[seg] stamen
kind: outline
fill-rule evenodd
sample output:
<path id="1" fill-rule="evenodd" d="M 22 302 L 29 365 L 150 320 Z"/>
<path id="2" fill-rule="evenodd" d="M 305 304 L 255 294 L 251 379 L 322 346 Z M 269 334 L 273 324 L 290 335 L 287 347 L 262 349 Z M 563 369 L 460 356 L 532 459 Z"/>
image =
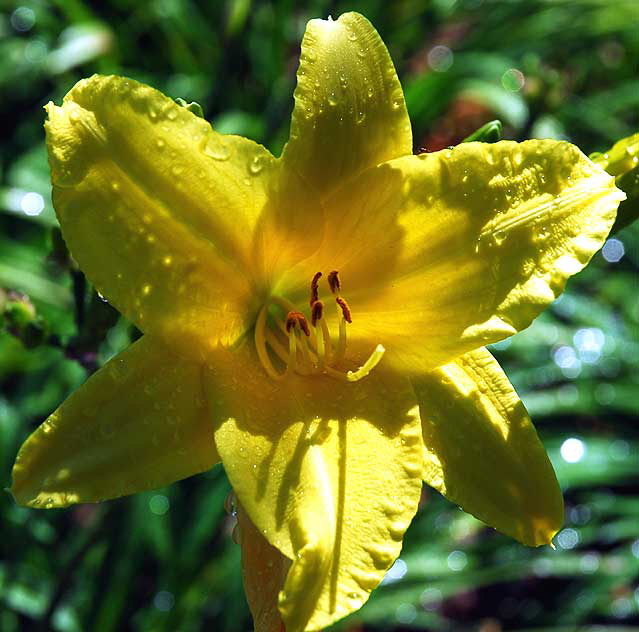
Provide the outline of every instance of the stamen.
<path id="1" fill-rule="evenodd" d="M 289 311 L 286 318 L 285 325 L 287 334 L 288 332 L 289 334 L 291 329 L 296 325 L 298 325 L 308 338 L 310 335 L 310 330 L 308 326 L 308 323 L 303 313 L 296 311 Z"/>
<path id="2" fill-rule="evenodd" d="M 302 364 L 301 369 L 303 374 L 309 374 L 313 372 L 315 364 L 312 360 L 307 341 L 305 337 L 300 336 L 299 345 L 302 356 Z M 295 334 L 297 336 L 297 330 Z"/>
<path id="3" fill-rule="evenodd" d="M 278 340 L 273 332 L 267 330 L 266 335 L 266 341 L 278 358 L 286 365 L 288 358 L 288 351 L 284 345 Z"/>
<path id="4" fill-rule="evenodd" d="M 338 364 L 344 357 L 346 349 L 346 321 L 344 317 L 340 317 L 339 322 L 339 336 L 335 353 L 332 359 L 333 364 Z"/>
<path id="5" fill-rule="evenodd" d="M 286 318 L 285 327 L 289 337 L 289 356 L 287 372 L 297 371 L 304 375 L 310 374 L 313 369 L 313 363 L 310 356 L 308 345 L 305 338 L 301 336 L 300 332 L 303 331 L 306 337 L 310 337 L 310 330 L 306 318 L 301 312 L 295 311 L 289 311 Z M 303 362 L 299 365 L 297 356 L 298 342 Z M 298 334 L 300 337 L 298 341 Z"/>
<path id="6" fill-rule="evenodd" d="M 320 371 L 324 369 L 326 356 L 326 353 L 324 341 L 323 332 L 316 328 L 315 330 L 316 338 L 316 345 L 318 361 L 318 368 Z"/>
<path id="7" fill-rule="evenodd" d="M 321 319 L 320 323 L 322 330 L 322 335 L 325 353 L 327 362 L 331 359 L 333 352 L 333 347 L 331 338 L 326 319 Z"/>
<path id="8" fill-rule="evenodd" d="M 321 300 L 315 300 L 311 305 L 311 323 L 313 327 L 316 327 L 318 321 L 322 318 L 324 305 Z"/>
<path id="9" fill-rule="evenodd" d="M 292 325 L 293 329 L 291 333 L 289 326 L 289 321 L 287 316 L 287 331 L 289 331 L 289 355 L 286 372 L 295 372 L 297 369 L 297 338 L 295 330 L 296 328 L 296 322 Z"/>
<path id="10" fill-rule="evenodd" d="M 314 276 L 311 282 L 311 294 L 310 303 L 311 309 L 314 305 L 319 299 L 319 295 L 318 284 L 320 277 L 321 279 L 322 273 L 318 271 Z"/>
<path id="11" fill-rule="evenodd" d="M 330 289 L 333 294 L 339 294 L 341 287 L 341 283 L 338 274 L 338 270 L 333 270 L 328 274 L 327 279 Z"/>
<path id="12" fill-rule="evenodd" d="M 328 276 L 329 287 L 335 298 L 339 328 L 339 335 L 335 351 L 324 313 L 324 304 L 319 298 L 318 282 L 322 275 L 319 271 L 313 277 L 311 284 L 310 321 L 315 331 L 315 335 L 311 336 L 308 321 L 303 313 L 295 309 L 295 305 L 288 300 L 277 296 L 271 296 L 261 308 L 255 326 L 255 345 L 260 362 L 269 376 L 278 381 L 291 372 L 306 376 L 317 372 L 344 381 L 354 382 L 366 377 L 379 363 L 385 352 L 383 345 L 378 345 L 363 365 L 353 372 L 337 368 L 344 359 L 346 350 L 346 333 L 347 323 L 352 323 L 352 315 L 348 303 L 340 296 L 341 285 L 337 271 L 332 271 Z M 276 306 L 286 314 L 285 318 L 269 315 L 270 305 Z M 275 357 L 287 368 L 284 372 L 280 372 L 273 363 Z M 273 327 L 267 326 L 269 316 L 273 321 Z M 288 337 L 288 346 L 284 341 Z"/>
<path id="13" fill-rule="evenodd" d="M 334 362 L 337 363 L 341 361 L 344 357 L 346 349 L 346 323 L 352 323 L 352 319 L 350 309 L 348 305 L 344 299 L 338 296 L 336 302 L 338 306 L 339 328 L 339 335 L 337 347 L 334 358 Z"/>
<path id="14" fill-rule="evenodd" d="M 273 365 L 269 356 L 266 346 L 265 331 L 266 333 L 266 321 L 268 304 L 265 304 L 260 311 L 257 319 L 254 337 L 258 357 L 268 375 L 275 380 L 281 379 L 284 376 L 278 372 Z"/>
<path id="15" fill-rule="evenodd" d="M 352 318 L 350 308 L 347 303 L 344 299 L 338 296 L 336 299 L 336 303 L 340 306 L 341 310 L 344 319 L 348 324 L 352 323 Z"/>
<path id="16" fill-rule="evenodd" d="M 326 357 L 331 348 L 330 335 L 326 323 L 323 319 L 323 313 L 324 303 L 320 300 L 316 300 L 311 306 L 311 323 L 315 329 L 315 347 L 317 352 L 318 364 L 318 369 L 323 370 L 327 357 Z M 316 326 L 320 323 L 321 330 Z"/>

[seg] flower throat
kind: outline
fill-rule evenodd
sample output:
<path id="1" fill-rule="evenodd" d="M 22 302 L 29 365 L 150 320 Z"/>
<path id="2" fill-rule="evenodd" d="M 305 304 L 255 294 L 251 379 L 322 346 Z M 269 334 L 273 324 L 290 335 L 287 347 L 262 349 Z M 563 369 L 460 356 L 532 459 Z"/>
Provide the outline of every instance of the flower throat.
<path id="1" fill-rule="evenodd" d="M 354 382 L 366 377 L 378 364 L 386 351 L 380 343 L 363 365 L 355 371 L 343 371 L 338 368 L 345 356 L 347 345 L 347 325 L 352 323 L 352 314 L 347 302 L 341 295 L 341 284 L 338 271 L 332 271 L 327 276 L 328 285 L 334 298 L 338 316 L 339 328 L 337 340 L 334 342 L 324 315 L 325 304 L 319 297 L 319 283 L 322 273 L 318 271 L 313 277 L 310 287 L 310 320 L 288 300 L 278 296 L 271 296 L 260 309 L 255 328 L 255 343 L 258 356 L 265 371 L 272 378 L 278 380 L 293 372 L 304 376 L 324 374 L 337 379 Z M 269 327 L 269 309 L 272 305 L 279 311 L 279 315 L 271 315 L 275 327 Z M 273 362 L 275 356 L 286 368 L 282 371 L 278 370 Z"/>

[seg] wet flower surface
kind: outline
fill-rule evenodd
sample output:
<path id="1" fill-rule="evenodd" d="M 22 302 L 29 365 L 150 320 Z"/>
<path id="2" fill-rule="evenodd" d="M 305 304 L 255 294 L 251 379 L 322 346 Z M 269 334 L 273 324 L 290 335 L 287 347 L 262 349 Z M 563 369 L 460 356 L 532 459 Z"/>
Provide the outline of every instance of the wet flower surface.
<path id="1" fill-rule="evenodd" d="M 60 106 L 48 105 L 47 137 L 56 210 L 69 250 L 97 289 L 145 334 L 141 339 L 95 374 L 28 439 L 15 462 L 13 492 L 20 504 L 49 507 L 102 500 L 157 487 L 210 468 L 221 460 L 238 500 L 245 585 L 258 630 L 320 630 L 361 606 L 400 553 L 402 538 L 417 508 L 423 480 L 490 525 L 528 545 L 547 544 L 563 523 L 563 502 L 553 471 L 523 405 L 485 346 L 527 327 L 603 244 L 623 195 L 605 172 L 568 143 L 552 141 L 469 143 L 433 154 L 412 155 L 411 130 L 402 91 L 386 48 L 366 18 L 352 12 L 335 21 L 311 20 L 304 37 L 289 141 L 279 159 L 249 139 L 216 133 L 207 122 L 150 87 L 125 78 L 95 76 L 77 83 Z"/>

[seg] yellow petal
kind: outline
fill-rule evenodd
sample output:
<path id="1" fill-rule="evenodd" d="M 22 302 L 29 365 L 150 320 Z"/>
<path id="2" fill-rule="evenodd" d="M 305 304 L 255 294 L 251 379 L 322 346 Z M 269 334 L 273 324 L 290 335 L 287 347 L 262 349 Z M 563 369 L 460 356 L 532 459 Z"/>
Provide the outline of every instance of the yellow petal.
<path id="1" fill-rule="evenodd" d="M 623 193 L 614 187 L 614 179 L 569 143 L 544 140 L 519 143 L 504 141 L 495 144 L 465 143 L 452 150 L 397 159 L 366 172 L 325 202 L 335 244 L 326 246 L 349 289 L 345 290 L 354 318 L 348 337 L 381 342 L 388 349 L 388 358 L 418 371 L 431 369 L 483 344 L 500 340 L 528 326 L 533 319 L 562 292 L 568 277 L 582 269 L 606 239 Z"/>
<path id="2" fill-rule="evenodd" d="M 95 76 L 77 83 L 59 107 L 48 104 L 47 139 L 52 174 L 54 203 L 65 240 L 83 271 L 109 301 L 144 331 L 158 333 L 171 340 L 180 335 L 184 350 L 196 350 L 234 341 L 250 321 L 256 267 L 265 268 L 260 256 L 262 242 L 272 240 L 270 233 L 264 238 L 265 215 L 278 222 L 277 212 L 295 205 L 280 203 L 280 167 L 266 149 L 244 138 L 216 134 L 208 123 L 154 89 L 126 78 Z M 279 240 L 286 243 L 294 224 L 281 231 Z M 268 213 L 272 205 L 281 210 Z"/>
<path id="3" fill-rule="evenodd" d="M 284 626 L 278 608 L 278 595 L 284 584 L 291 562 L 266 540 L 261 533 L 250 520 L 243 508 L 238 503 L 237 510 L 240 543 L 242 551 L 242 569 L 245 592 L 251 613 L 255 632 L 284 632 Z"/>
<path id="4" fill-rule="evenodd" d="M 562 496 L 552 466 L 523 405 L 497 362 L 485 348 L 464 355 L 455 361 L 414 380 L 415 391 L 419 401 L 424 443 L 424 480 L 465 510 L 489 525 L 527 545 L 536 546 L 548 543 L 563 524 L 564 516 Z"/>
<path id="5" fill-rule="evenodd" d="M 284 163 L 295 170 L 324 196 L 342 182 L 368 168 L 387 160 L 412 153 L 412 135 L 402 89 L 387 49 L 370 22 L 359 13 L 345 13 L 336 21 L 312 20 L 308 23 L 303 40 L 295 94 L 295 106 L 292 117 L 290 139 L 283 152 Z"/>
<path id="6" fill-rule="evenodd" d="M 34 507 L 60 507 L 79 502 L 95 502 L 162 486 L 210 468 L 219 460 L 214 444 L 212 428 L 206 414 L 201 389 L 201 367 L 182 360 L 159 343 L 145 336 L 109 362 L 66 400 L 24 443 L 14 464 L 12 492 L 18 503 Z"/>
<path id="7" fill-rule="evenodd" d="M 215 424 L 215 441 L 231 484 L 247 514 L 268 541 L 293 561 L 278 603 L 287 631 L 320 630 L 361 606 L 400 552 L 402 537 L 417 508 L 421 487 L 422 465 L 421 427 L 412 388 L 406 379 L 383 371 L 381 366 L 361 382 L 340 382 L 327 377 L 290 375 L 280 381 L 270 380 L 259 366 L 250 344 L 232 352 L 220 349 L 213 356 L 205 380 Z"/>

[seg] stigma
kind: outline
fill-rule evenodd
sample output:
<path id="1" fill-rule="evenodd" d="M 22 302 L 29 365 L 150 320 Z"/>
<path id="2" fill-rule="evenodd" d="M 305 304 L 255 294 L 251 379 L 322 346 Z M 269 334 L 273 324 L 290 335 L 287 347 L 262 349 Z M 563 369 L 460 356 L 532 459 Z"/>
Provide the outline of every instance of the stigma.
<path id="1" fill-rule="evenodd" d="M 337 314 L 338 328 L 337 337 L 332 337 L 325 315 L 325 303 L 320 299 L 319 282 L 323 273 L 317 272 L 313 277 L 310 285 L 309 318 L 292 303 L 283 297 L 271 296 L 261 308 L 257 318 L 254 337 L 258 357 L 265 371 L 271 378 L 279 380 L 293 373 L 306 376 L 323 374 L 336 379 L 354 382 L 366 377 L 379 363 L 385 352 L 383 345 L 378 345 L 363 365 L 354 371 L 340 368 L 347 354 L 347 325 L 352 323 L 351 309 L 341 293 L 342 287 L 338 272 L 334 270 L 327 275 L 328 286 L 333 297 Z"/>

